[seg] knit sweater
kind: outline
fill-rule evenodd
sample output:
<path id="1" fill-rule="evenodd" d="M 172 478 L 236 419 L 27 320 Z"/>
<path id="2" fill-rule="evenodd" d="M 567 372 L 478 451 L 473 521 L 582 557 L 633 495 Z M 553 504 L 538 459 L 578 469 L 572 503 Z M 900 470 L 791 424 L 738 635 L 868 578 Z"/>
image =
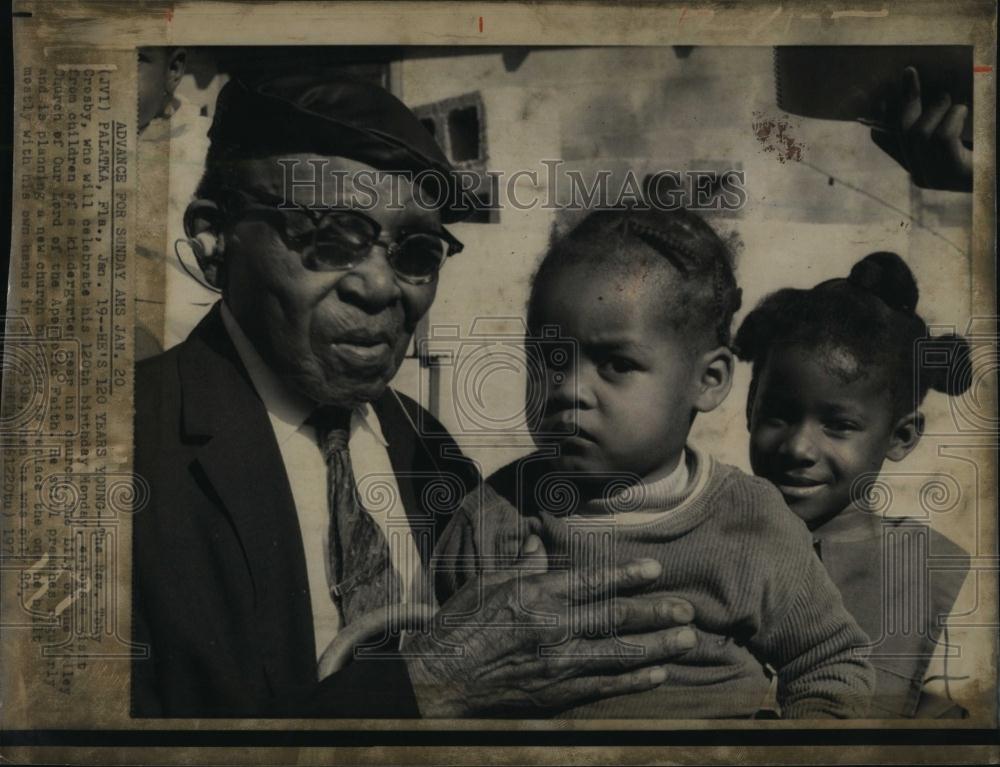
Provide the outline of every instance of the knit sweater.
<path id="1" fill-rule="evenodd" d="M 648 590 L 681 597 L 694 605 L 697 647 L 667 662 L 668 681 L 652 691 L 607 699 L 562 712 L 562 717 L 679 719 L 745 717 L 759 711 L 771 686 L 765 664 L 777 671 L 777 697 L 784 718 L 860 718 L 866 714 L 874 680 L 870 664 L 853 649 L 867 645 L 867 637 L 845 609 L 839 594 L 813 550 L 809 532 L 770 484 L 693 450 L 688 451 L 689 480 L 683 490 L 662 492 L 663 484 L 633 486 L 603 501 L 576 503 L 565 476 L 546 468 L 546 461 L 533 455 L 501 470 L 483 487 L 468 496 L 439 543 L 438 554 L 452 565 L 436 570 L 439 597 L 445 599 L 476 571 L 502 569 L 515 561 L 528 530 L 540 531 L 554 570 L 586 563 L 612 564 L 636 558 L 654 558 L 662 564 L 662 575 Z M 631 513 L 641 515 L 642 522 L 628 523 Z"/>

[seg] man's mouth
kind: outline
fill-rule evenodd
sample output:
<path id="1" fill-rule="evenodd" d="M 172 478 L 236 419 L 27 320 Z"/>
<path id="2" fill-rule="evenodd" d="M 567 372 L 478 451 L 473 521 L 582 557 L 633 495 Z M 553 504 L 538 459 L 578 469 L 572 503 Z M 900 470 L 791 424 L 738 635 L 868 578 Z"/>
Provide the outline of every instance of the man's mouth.
<path id="1" fill-rule="evenodd" d="M 382 366 L 389 363 L 392 359 L 394 350 L 390 334 L 381 332 L 354 331 L 341 334 L 329 344 L 332 349 L 349 363 L 365 366 Z"/>

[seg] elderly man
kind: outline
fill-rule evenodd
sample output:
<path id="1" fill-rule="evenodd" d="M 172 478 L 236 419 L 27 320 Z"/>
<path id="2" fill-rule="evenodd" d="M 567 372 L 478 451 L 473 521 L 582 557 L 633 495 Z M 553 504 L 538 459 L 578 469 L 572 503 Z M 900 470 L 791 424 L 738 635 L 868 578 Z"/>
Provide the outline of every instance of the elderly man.
<path id="1" fill-rule="evenodd" d="M 539 572 L 485 574 L 440 607 L 429 630 L 408 635 L 402 652 L 395 637 L 331 674 L 322 662 L 326 648 L 362 617 L 399 603 L 428 600 L 427 577 L 435 535 L 447 521 L 447 509 L 432 507 L 431 483 L 444 479 L 456 486 L 456 500 L 480 478 L 444 429 L 415 403 L 386 387 L 398 369 L 416 325 L 434 300 L 439 267 L 462 247 L 441 223 L 455 215 L 438 192 L 414 185 L 423 170 L 448 180 L 449 163 L 414 115 L 393 96 L 369 83 L 310 76 L 280 77 L 252 86 L 233 80 L 220 95 L 205 175 L 184 222 L 207 279 L 222 291 L 222 299 L 182 344 L 136 368 L 135 471 L 149 486 L 149 506 L 134 517 L 134 638 L 150 651 L 133 665 L 134 716 L 460 716 L 518 712 L 534 716 L 589 699 L 649 689 L 665 680 L 661 664 L 691 645 L 691 606 L 668 597 L 635 595 L 659 573 L 655 561 L 622 562 L 612 574 Z M 617 637 L 576 636 L 567 618 L 574 599 L 615 617 Z M 374 477 L 385 491 L 380 500 L 362 486 Z M 554 657 L 540 652 L 544 644 L 565 650 Z M 639 651 L 621 653 L 623 638 Z"/>

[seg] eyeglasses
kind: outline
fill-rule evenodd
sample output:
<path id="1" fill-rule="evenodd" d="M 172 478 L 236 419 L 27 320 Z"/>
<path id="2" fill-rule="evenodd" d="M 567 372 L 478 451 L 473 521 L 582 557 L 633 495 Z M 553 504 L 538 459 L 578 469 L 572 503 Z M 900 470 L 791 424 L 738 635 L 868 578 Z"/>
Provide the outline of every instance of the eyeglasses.
<path id="1" fill-rule="evenodd" d="M 446 258 L 462 251 L 464 245 L 446 230 L 430 231 L 400 230 L 398 238 L 390 243 L 380 240 L 382 225 L 359 210 L 349 209 L 314 209 L 289 203 L 282 198 L 262 192 L 251 193 L 233 188 L 224 188 L 224 208 L 233 215 L 262 211 L 280 220 L 280 233 L 289 245 L 299 251 L 306 269 L 323 272 L 351 269 L 363 261 L 377 244 L 385 248 L 388 262 L 400 279 L 415 285 L 425 284 L 434 280 Z"/>

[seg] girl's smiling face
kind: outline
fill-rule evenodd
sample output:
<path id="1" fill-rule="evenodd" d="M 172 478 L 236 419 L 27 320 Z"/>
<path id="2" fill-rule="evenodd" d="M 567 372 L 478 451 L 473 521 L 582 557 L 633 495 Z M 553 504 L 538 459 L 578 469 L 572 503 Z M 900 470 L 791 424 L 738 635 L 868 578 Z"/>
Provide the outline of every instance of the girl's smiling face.
<path id="1" fill-rule="evenodd" d="M 863 491 L 864 483 L 875 479 L 885 459 L 900 460 L 917 444 L 919 415 L 915 412 L 893 419 L 891 396 L 883 376 L 863 372 L 852 354 L 842 349 L 819 350 L 796 344 L 772 347 L 758 374 L 750 415 L 750 458 L 754 473 L 776 484 L 791 509 L 813 529 L 828 521 L 845 509 Z"/>

